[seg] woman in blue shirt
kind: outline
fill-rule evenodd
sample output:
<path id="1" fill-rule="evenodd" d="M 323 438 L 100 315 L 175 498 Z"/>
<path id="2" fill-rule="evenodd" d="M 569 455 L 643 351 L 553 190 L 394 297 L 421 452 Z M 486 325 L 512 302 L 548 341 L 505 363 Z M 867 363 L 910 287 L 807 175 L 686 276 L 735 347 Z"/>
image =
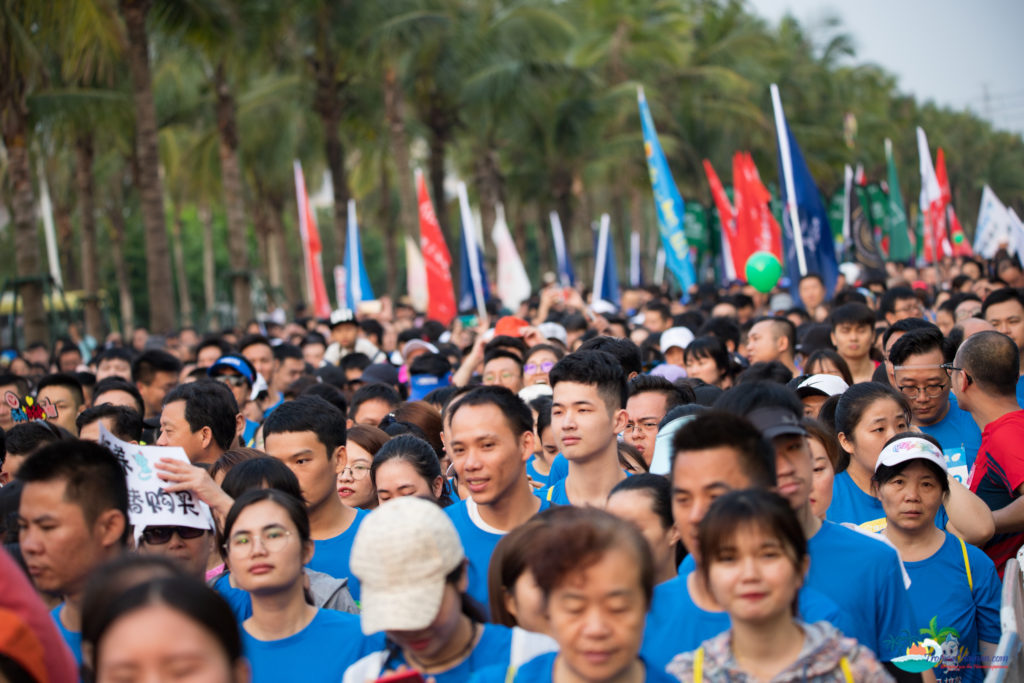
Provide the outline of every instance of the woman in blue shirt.
<path id="1" fill-rule="evenodd" d="M 400 667 L 408 667 L 440 683 L 464 683 L 477 671 L 487 666 L 508 664 L 512 632 L 507 627 L 484 623 L 482 608 L 466 594 L 468 583 L 467 562 L 458 534 L 451 520 L 434 501 L 411 495 L 385 501 L 366 517 L 355 538 L 349 563 L 362 585 L 360 618 L 363 634 L 385 634 L 387 644 L 354 663 L 344 674 L 344 683 L 366 683 Z"/>
<path id="2" fill-rule="evenodd" d="M 317 608 L 312 604 L 305 587 L 304 565 L 311 559 L 314 551 L 305 504 L 295 497 L 275 489 L 259 489 L 246 492 L 237 499 L 226 519 L 223 535 L 226 561 L 237 587 L 249 593 L 253 615 L 241 623 L 244 649 L 251 665 L 254 683 L 299 679 L 310 682 L 322 681 L 334 683 L 340 680 L 348 666 L 374 647 L 361 636 L 356 615 Z"/>
<path id="3" fill-rule="evenodd" d="M 909 592 L 920 629 L 914 633 L 915 643 L 930 649 L 941 658 L 934 672 L 939 683 L 958 681 L 979 682 L 984 678 L 984 665 L 990 665 L 1000 634 L 1000 582 L 993 562 L 983 551 L 936 527 L 934 519 L 949 491 L 947 467 L 939 442 L 929 435 L 910 432 L 896 436 L 885 446 L 879 456 L 873 480 L 874 490 L 885 511 L 887 524 L 883 534 L 898 550 L 911 580 Z"/>

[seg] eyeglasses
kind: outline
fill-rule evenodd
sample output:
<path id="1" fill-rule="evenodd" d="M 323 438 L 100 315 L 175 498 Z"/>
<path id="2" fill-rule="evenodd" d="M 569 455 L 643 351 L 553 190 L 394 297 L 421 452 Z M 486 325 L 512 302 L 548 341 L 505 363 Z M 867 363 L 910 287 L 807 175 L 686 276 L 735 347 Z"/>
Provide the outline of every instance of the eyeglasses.
<path id="1" fill-rule="evenodd" d="M 360 480 L 365 478 L 370 471 L 371 468 L 365 465 L 358 464 L 351 466 L 345 466 L 340 473 L 343 477 L 347 471 L 354 480 Z"/>
<path id="2" fill-rule="evenodd" d="M 634 423 L 632 422 L 627 423 L 625 430 L 627 432 L 632 433 L 638 430 L 646 432 L 657 432 L 659 423 L 657 420 L 645 420 L 643 421 Z"/>
<path id="3" fill-rule="evenodd" d="M 952 378 L 952 372 L 957 371 L 963 372 L 966 378 L 969 385 L 973 382 L 973 378 L 961 367 L 957 367 L 952 363 L 945 363 L 940 365 L 941 368 L 945 370 L 948 376 Z"/>
<path id="4" fill-rule="evenodd" d="M 225 549 L 230 553 L 243 557 L 251 555 L 254 551 L 257 539 L 261 542 L 264 549 L 271 553 L 281 551 L 287 544 L 293 532 L 280 527 L 271 527 L 256 535 L 240 532 L 232 536 L 225 545 Z"/>
<path id="5" fill-rule="evenodd" d="M 249 384 L 247 379 L 241 376 L 236 375 L 218 375 L 213 378 L 214 380 L 233 387 L 241 387 Z"/>
<path id="6" fill-rule="evenodd" d="M 150 526 L 143 531 L 141 537 L 143 541 L 146 545 L 162 545 L 167 544 L 175 533 L 183 540 L 189 540 L 198 538 L 206 533 L 206 529 L 190 527 L 172 526 Z"/>
<path id="7" fill-rule="evenodd" d="M 911 304 L 901 307 L 894 308 L 894 312 L 899 314 L 912 313 L 918 313 L 922 312 L 923 308 L 921 304 L 917 303 L 915 304 Z"/>
<path id="8" fill-rule="evenodd" d="M 922 391 L 927 398 L 937 398 L 947 386 L 944 382 L 943 384 L 931 384 L 923 387 L 911 386 L 902 386 L 898 387 L 901 393 L 909 399 L 916 399 Z"/>
<path id="9" fill-rule="evenodd" d="M 483 375 L 483 381 L 486 385 L 495 382 L 499 377 L 507 382 L 521 376 L 508 370 L 497 375 L 490 373 Z"/>
<path id="10" fill-rule="evenodd" d="M 548 373 L 553 367 L 555 363 L 552 361 L 544 361 L 540 363 L 527 363 L 524 367 L 524 374 L 533 374 L 538 372 Z"/>

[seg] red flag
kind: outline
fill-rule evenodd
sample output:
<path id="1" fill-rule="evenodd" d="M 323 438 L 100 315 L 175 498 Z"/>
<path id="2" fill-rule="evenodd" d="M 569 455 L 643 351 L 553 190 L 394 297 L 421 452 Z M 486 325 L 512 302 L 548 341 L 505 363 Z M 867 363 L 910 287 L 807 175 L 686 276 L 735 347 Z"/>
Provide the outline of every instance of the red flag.
<path id="1" fill-rule="evenodd" d="M 781 238 L 781 229 L 770 209 L 771 194 L 762 182 L 751 155 L 743 152 L 741 168 L 743 177 L 742 187 L 744 194 L 744 202 L 749 213 L 752 230 L 754 251 L 771 251 L 782 263 L 783 257 Z"/>
<path id="2" fill-rule="evenodd" d="M 940 187 L 941 209 L 944 220 L 943 225 L 948 227 L 949 237 L 953 256 L 972 256 L 973 252 L 952 206 L 952 197 L 944 155 L 944 150 L 940 147 L 937 151 L 936 166 L 936 176 Z"/>
<path id="3" fill-rule="evenodd" d="M 310 204 L 300 163 L 296 160 L 294 165 L 300 233 L 305 263 L 307 297 L 311 301 L 314 314 L 320 318 L 328 318 L 332 312 L 323 276 L 321 255 L 322 246 L 314 214 Z"/>
<path id="4" fill-rule="evenodd" d="M 731 280 L 744 277 L 745 260 L 738 262 L 734 246 L 739 248 L 737 241 L 737 213 L 730 202 L 726 193 L 720 181 L 709 160 L 705 159 L 703 163 L 713 198 L 718 211 L 720 224 L 722 229 L 724 260 L 726 271 L 726 279 Z"/>
<path id="5" fill-rule="evenodd" d="M 451 273 L 451 257 L 443 237 L 422 173 L 417 170 L 416 175 L 420 229 L 420 246 L 425 265 L 428 295 L 427 317 L 438 321 L 448 326 L 454 318 L 457 311 Z"/>

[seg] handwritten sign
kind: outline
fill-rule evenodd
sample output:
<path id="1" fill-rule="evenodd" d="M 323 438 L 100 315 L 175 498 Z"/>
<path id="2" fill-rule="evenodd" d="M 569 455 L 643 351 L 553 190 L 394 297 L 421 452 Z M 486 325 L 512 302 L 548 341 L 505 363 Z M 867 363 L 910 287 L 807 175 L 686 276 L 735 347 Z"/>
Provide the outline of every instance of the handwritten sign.
<path id="1" fill-rule="evenodd" d="M 33 397 L 28 396 L 23 399 L 11 391 L 6 391 L 4 397 L 4 401 L 10 409 L 12 421 L 16 424 L 39 420 L 54 419 L 58 417 L 57 408 L 46 398 L 38 402 Z"/>
<path id="2" fill-rule="evenodd" d="M 100 443 L 110 449 L 117 458 L 127 478 L 129 522 L 133 525 L 136 543 L 147 526 L 178 526 L 207 529 L 213 529 L 212 516 L 207 505 L 193 496 L 190 491 L 169 492 L 164 489 L 165 482 L 159 478 L 155 465 L 161 458 L 169 458 L 190 463 L 183 449 L 178 447 L 143 446 L 122 441 L 114 436 L 101 424 L 100 429 Z"/>

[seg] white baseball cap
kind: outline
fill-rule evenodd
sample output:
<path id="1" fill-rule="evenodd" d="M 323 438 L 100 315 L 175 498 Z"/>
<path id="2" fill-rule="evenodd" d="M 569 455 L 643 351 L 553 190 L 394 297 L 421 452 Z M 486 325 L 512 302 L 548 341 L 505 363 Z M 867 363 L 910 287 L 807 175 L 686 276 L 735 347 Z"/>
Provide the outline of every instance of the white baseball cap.
<path id="1" fill-rule="evenodd" d="M 661 334 L 659 346 L 662 352 L 665 353 L 672 347 L 678 347 L 685 350 L 694 339 L 694 334 L 689 328 L 683 327 L 674 327 L 665 331 Z"/>
<path id="2" fill-rule="evenodd" d="M 796 393 L 800 396 L 811 395 L 816 392 L 831 397 L 845 392 L 850 387 L 843 379 L 835 375 L 829 374 L 816 374 L 808 377 L 799 384 L 796 389 Z"/>
<path id="3" fill-rule="evenodd" d="M 360 526 L 353 542 L 350 558 L 350 569 L 361 582 L 361 627 L 366 635 L 388 630 L 416 631 L 427 628 L 438 615 L 444 595 L 447 577 L 466 557 L 457 532 L 451 520 L 435 502 L 412 496 L 406 496 L 386 502 L 367 516 Z"/>
<path id="4" fill-rule="evenodd" d="M 906 437 L 897 440 L 884 447 L 879 455 L 875 468 L 876 472 L 880 466 L 895 466 L 914 459 L 921 459 L 929 461 L 939 466 L 944 472 L 948 472 L 945 458 L 941 450 L 930 441 L 919 437 Z"/>

